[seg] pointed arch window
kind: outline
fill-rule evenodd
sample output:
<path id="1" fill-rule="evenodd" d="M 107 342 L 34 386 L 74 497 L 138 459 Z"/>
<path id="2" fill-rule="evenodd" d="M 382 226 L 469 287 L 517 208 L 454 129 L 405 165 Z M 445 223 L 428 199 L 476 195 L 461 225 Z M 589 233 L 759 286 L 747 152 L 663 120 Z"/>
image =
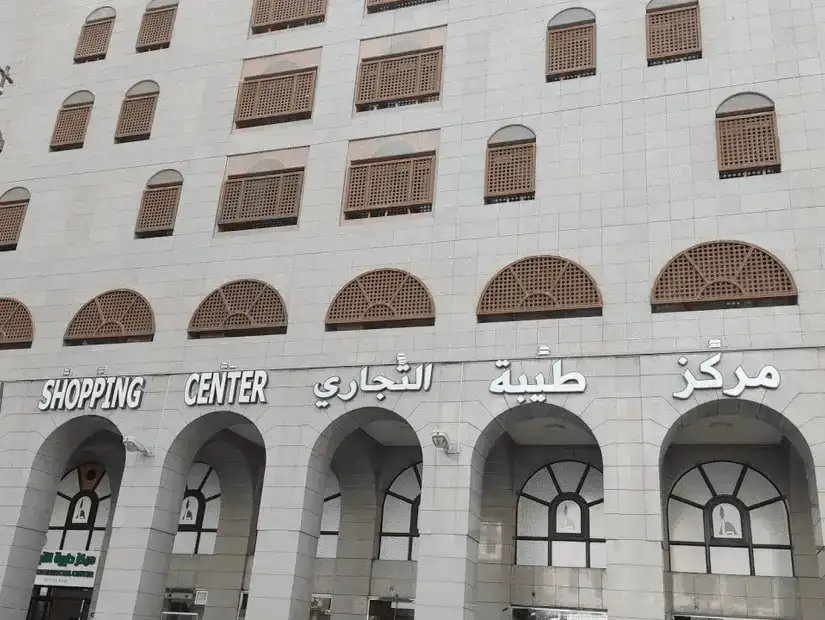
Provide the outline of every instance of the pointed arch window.
<path id="1" fill-rule="evenodd" d="M 110 7 L 101 7 L 90 14 L 83 25 L 75 51 L 74 60 L 76 64 L 105 59 L 107 53 L 116 16 L 115 10 Z"/>
<path id="2" fill-rule="evenodd" d="M 320 558 L 335 558 L 337 554 L 337 548 L 341 515 L 341 492 L 338 480 L 334 473 L 330 472 L 327 478 L 324 499 L 321 523 L 321 529 L 316 556 Z"/>
<path id="3" fill-rule="evenodd" d="M 88 91 L 79 91 L 65 99 L 58 113 L 50 145 L 50 151 L 57 151 L 78 149 L 83 147 L 87 130 L 95 99 L 93 94 Z"/>
<path id="4" fill-rule="evenodd" d="M 111 483 L 106 471 L 100 464 L 86 464 L 75 468 L 64 475 L 59 485 L 47 535 L 45 550 L 98 551 L 102 549 L 103 541 L 111 510 Z"/>
<path id="5" fill-rule="evenodd" d="M 750 466 L 726 461 L 714 461 L 697 466 L 680 477 L 669 495 L 667 510 L 668 533 L 671 571 L 680 572 L 792 577 L 794 572 L 788 510 L 784 497 L 777 488 L 767 477 Z"/>
<path id="6" fill-rule="evenodd" d="M 27 307 L 19 301 L 9 298 L 0 298 L 0 350 L 7 349 L 30 348 L 33 342 L 34 328 L 31 315 Z"/>
<path id="7" fill-rule="evenodd" d="M 488 141 L 485 174 L 485 204 L 526 200 L 535 199 L 536 175 L 536 136 L 532 130 L 522 125 L 510 125 L 495 132 Z"/>
<path id="8" fill-rule="evenodd" d="M 596 71 L 596 18 L 592 12 L 583 8 L 571 8 L 562 11 L 549 21 L 547 35 L 547 47 L 546 78 L 548 82 L 595 75 Z"/>
<path id="9" fill-rule="evenodd" d="M 154 334 L 154 314 L 147 300 L 133 290 L 117 289 L 102 294 L 88 302 L 77 313 L 69 324 L 64 336 L 64 345 L 78 345 L 152 341 Z"/>
<path id="10" fill-rule="evenodd" d="M 417 560 L 419 539 L 418 518 L 420 503 L 422 472 L 422 462 L 403 470 L 394 480 L 385 495 L 383 505 L 380 537 L 379 560 Z"/>
<path id="11" fill-rule="evenodd" d="M 221 508 L 221 489 L 217 472 L 207 464 L 202 462 L 195 462 L 190 470 L 179 517 L 178 530 L 174 541 L 173 554 L 189 554 L 210 555 L 214 554 Z"/>
<path id="12" fill-rule="evenodd" d="M 28 206 L 31 198 L 30 193 L 25 188 L 16 187 L 0 195 L 0 251 L 8 251 L 16 249 L 18 244 Z"/>
<path id="13" fill-rule="evenodd" d="M 274 288 L 263 282 L 256 280 L 238 280 L 223 285 L 208 295 L 200 304 L 191 318 L 188 330 L 189 338 L 230 337 L 285 333 L 287 326 L 287 314 L 285 305 L 280 295 Z"/>
<path id="14" fill-rule="evenodd" d="M 722 102 L 716 112 L 716 132 L 719 175 L 720 179 L 756 175 L 777 173 L 781 171 L 781 159 L 775 107 L 773 101 L 759 93 L 747 92 L 734 95 Z"/>
<path id="15" fill-rule="evenodd" d="M 557 462 L 541 468 L 527 481 L 518 496 L 516 527 L 516 565 L 594 568 L 606 568 L 603 479 L 602 472 L 594 466 L 587 463 L 569 460 Z"/>

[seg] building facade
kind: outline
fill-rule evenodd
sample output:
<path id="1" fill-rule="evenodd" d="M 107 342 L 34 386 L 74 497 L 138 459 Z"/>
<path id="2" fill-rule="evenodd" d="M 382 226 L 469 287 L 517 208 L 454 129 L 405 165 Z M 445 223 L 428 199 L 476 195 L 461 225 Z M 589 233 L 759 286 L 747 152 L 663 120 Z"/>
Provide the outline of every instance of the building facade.
<path id="1" fill-rule="evenodd" d="M 152 0 L 9 4 L 0 16 L 0 58 L 16 79 L 0 98 L 0 381 L 0 614 L 4 620 L 267 620 L 407 620 L 691 620 L 698 619 L 821 620 L 825 614 L 825 565 L 820 504 L 825 501 L 825 207 L 825 102 L 820 50 L 825 42 L 825 9 L 820 1 L 682 0 L 494 3 L 463 0 Z"/>

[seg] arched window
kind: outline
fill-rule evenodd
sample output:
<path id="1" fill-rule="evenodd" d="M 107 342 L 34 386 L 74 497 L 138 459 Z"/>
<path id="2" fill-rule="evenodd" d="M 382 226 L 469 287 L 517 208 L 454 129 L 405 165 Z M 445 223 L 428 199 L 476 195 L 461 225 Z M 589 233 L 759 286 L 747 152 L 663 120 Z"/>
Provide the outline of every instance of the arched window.
<path id="1" fill-rule="evenodd" d="M 759 93 L 746 92 L 734 95 L 725 100 L 716 110 L 716 120 L 717 153 L 720 178 L 727 178 L 776 173 L 781 171 L 780 149 L 775 108 L 773 101 Z"/>
<path id="2" fill-rule="evenodd" d="M 407 272 L 395 269 L 378 269 L 361 275 L 346 285 L 335 297 L 329 308 L 326 319 L 326 331 L 353 329 L 370 329 L 424 325 L 433 325 L 435 321 L 435 313 L 434 304 L 428 290 L 422 282 Z"/>
<path id="3" fill-rule="evenodd" d="M 388 560 L 417 560 L 419 539 L 418 520 L 421 490 L 422 462 L 406 469 L 398 475 L 389 488 L 384 498 L 380 537 L 379 559 Z"/>
<path id="4" fill-rule="evenodd" d="M 671 571 L 678 572 L 773 576 L 793 576 L 793 564 L 788 512 L 784 497 L 770 480 L 750 466 L 725 461 L 714 461 L 695 467 L 683 475 L 674 486 L 668 500 L 667 515 Z"/>
<path id="5" fill-rule="evenodd" d="M 103 540 L 111 511 L 111 489 L 109 476 L 100 464 L 84 464 L 70 471 L 63 476 L 59 486 L 51 518 L 44 550 L 97 551 L 102 549 Z"/>
<path id="6" fill-rule="evenodd" d="M 653 313 L 703 310 L 725 308 L 792 305 L 797 304 L 797 290 L 791 274 L 779 260 L 767 251 L 747 243 L 732 241 L 717 241 L 698 244 L 676 255 L 662 270 L 655 281 L 651 296 L 651 305 Z"/>
<path id="7" fill-rule="evenodd" d="M 214 554 L 221 508 L 221 490 L 218 475 L 212 467 L 202 462 L 194 462 L 187 479 L 185 495 L 182 502 L 178 525 L 178 530 L 174 541 L 173 554 L 193 554 L 210 555 Z"/>
<path id="8" fill-rule="evenodd" d="M 576 461 L 561 461 L 541 468 L 527 481 L 519 495 L 517 509 L 516 538 L 516 565 L 600 568 L 606 568 L 604 521 L 603 473 L 592 465 Z"/>
<path id="9" fill-rule="evenodd" d="M 546 76 L 547 82 L 579 77 L 595 75 L 596 71 L 596 19 L 592 12 L 583 8 L 571 8 L 562 11 L 552 18 L 548 24 Z"/>
<path id="10" fill-rule="evenodd" d="M 139 238 L 166 236 L 171 235 L 173 231 L 183 183 L 183 176 L 175 170 L 164 170 L 157 173 L 150 178 L 143 193 L 135 230 L 135 236 Z"/>
<path id="11" fill-rule="evenodd" d="M 95 99 L 93 94 L 88 91 L 80 91 L 73 94 L 64 101 L 58 114 L 55 125 L 50 145 L 50 151 L 56 151 L 83 148 L 88 125 Z"/>
<path id="12" fill-rule="evenodd" d="M 685 60 L 698 59 L 702 57 L 701 26 L 698 1 L 670 0 L 651 0 L 647 7 L 647 49 L 649 66 Z"/>
<path id="13" fill-rule="evenodd" d="M 337 548 L 341 514 L 341 492 L 337 477 L 331 471 L 327 478 L 321 523 L 321 529 L 316 556 L 320 558 L 336 558 Z"/>
<path id="14" fill-rule="evenodd" d="M 150 138 L 154 116 L 159 95 L 159 85 L 152 81 L 144 81 L 135 85 L 127 91 L 121 109 L 115 133 L 115 142 L 119 143 L 146 140 Z"/>
<path id="15" fill-rule="evenodd" d="M 101 7 L 92 12 L 87 18 L 82 28 L 76 48 L 74 58 L 74 63 L 81 63 L 105 59 L 107 52 L 116 16 L 115 10 L 110 7 Z"/>
<path id="16" fill-rule="evenodd" d="M 27 307 L 15 299 L 7 298 L 0 298 L 0 349 L 14 349 L 31 347 L 34 334 L 34 328 L 31 315 Z"/>
<path id="17" fill-rule="evenodd" d="M 68 326 L 64 336 L 64 345 L 78 345 L 152 341 L 154 334 L 154 314 L 147 300 L 133 290 L 117 289 L 102 294 L 88 302 L 78 311 Z"/>
<path id="18" fill-rule="evenodd" d="M 188 330 L 190 338 L 247 336 L 269 334 L 281 334 L 286 332 L 287 316 L 285 305 L 279 293 L 272 287 L 262 281 L 246 279 L 234 281 L 223 285 L 208 295 L 200 304 L 191 318 Z"/>
<path id="19" fill-rule="evenodd" d="M 557 256 L 547 255 L 530 257 L 516 261 L 498 272 L 487 284 L 479 300 L 477 311 L 478 322 L 489 322 L 588 316 L 600 316 L 602 312 L 602 299 L 596 283 L 588 273 L 576 263 Z"/>
<path id="20" fill-rule="evenodd" d="M 535 199 L 536 179 L 536 136 L 532 130 L 522 125 L 510 125 L 495 132 L 488 141 L 485 174 L 485 204 Z"/>
<path id="21" fill-rule="evenodd" d="M 151 0 L 143 16 L 135 49 L 138 53 L 147 51 L 165 49 L 170 46 L 178 5 L 178 0 Z"/>
<path id="22" fill-rule="evenodd" d="M 24 220 L 31 197 L 30 193 L 25 188 L 16 187 L 0 195 L 0 251 L 9 251 L 17 248 Z"/>

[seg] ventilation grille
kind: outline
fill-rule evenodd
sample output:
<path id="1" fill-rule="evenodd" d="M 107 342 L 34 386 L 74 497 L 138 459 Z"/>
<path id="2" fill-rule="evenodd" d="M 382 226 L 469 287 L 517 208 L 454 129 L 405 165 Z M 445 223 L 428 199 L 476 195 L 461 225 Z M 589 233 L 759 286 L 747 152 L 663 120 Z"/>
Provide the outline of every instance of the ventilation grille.
<path id="1" fill-rule="evenodd" d="M 438 0 L 366 0 L 367 13 L 375 13 L 390 10 L 403 8 L 425 4 L 437 1 Z"/>
<path id="2" fill-rule="evenodd" d="M 235 121 L 238 127 L 248 127 L 273 123 L 307 119 L 311 117 L 316 83 L 316 68 L 308 71 L 250 79 L 242 83 L 239 92 L 236 117 Z"/>
<path id="3" fill-rule="evenodd" d="M 284 333 L 287 326 L 287 313 L 282 299 L 276 290 L 263 282 L 252 280 L 240 280 L 223 285 L 205 298 L 192 317 L 188 330 L 190 338 L 242 336 L 246 335 Z"/>
<path id="4" fill-rule="evenodd" d="M 376 58 L 362 61 L 359 69 L 356 96 L 356 109 L 360 111 L 371 109 L 390 107 L 438 100 L 440 91 L 442 63 L 442 48 L 431 50 L 389 57 Z"/>
<path id="5" fill-rule="evenodd" d="M 27 348 L 31 346 L 33 340 L 34 330 L 32 319 L 28 309 L 21 303 L 13 299 L 3 298 L 0 302 L 0 348 L 6 349 L 17 348 Z"/>
<path id="6" fill-rule="evenodd" d="M 777 172 L 781 170 L 780 154 L 775 112 L 771 110 L 736 115 L 717 119 L 717 146 L 720 178 L 734 177 Z"/>
<path id="7" fill-rule="evenodd" d="M 0 251 L 7 251 L 16 249 L 22 228 L 28 205 L 28 201 L 10 203 L 0 203 Z"/>
<path id="8" fill-rule="evenodd" d="M 352 163 L 349 170 L 344 212 L 347 219 L 427 212 L 432 210 L 435 169 L 435 154 L 422 154 L 417 156 L 362 163 Z"/>
<path id="9" fill-rule="evenodd" d="M 64 336 L 64 344 L 71 345 L 140 341 L 151 341 L 154 334 L 154 315 L 147 301 L 140 295 L 132 291 L 120 289 L 107 292 L 91 300 L 75 315 L 68 327 Z"/>
<path id="10" fill-rule="evenodd" d="M 648 65 L 654 65 L 677 61 L 701 58 L 702 54 L 701 43 L 701 25 L 698 5 L 692 5 L 654 11 L 647 13 L 647 33 Z"/>
<path id="11" fill-rule="evenodd" d="M 182 188 L 180 184 L 146 188 L 143 193 L 135 231 L 136 237 L 153 237 L 170 235 L 173 231 Z"/>
<path id="12" fill-rule="evenodd" d="M 128 97 L 123 102 L 115 134 L 115 141 L 119 143 L 131 141 L 144 140 L 150 137 L 158 97 L 157 93 L 148 96 Z"/>
<path id="13" fill-rule="evenodd" d="M 229 178 L 224 184 L 218 221 L 219 230 L 232 230 L 276 226 L 293 225 L 297 223 L 301 199 L 304 174 L 304 170 L 300 169 L 260 175 Z"/>
<path id="14" fill-rule="evenodd" d="M 92 104 L 85 104 L 77 106 L 65 107 L 59 110 L 50 146 L 50 150 L 55 151 L 82 148 L 84 141 L 92 109 Z"/>
<path id="15" fill-rule="evenodd" d="M 575 77 L 594 75 L 596 71 L 596 23 L 588 23 L 549 29 L 548 34 L 547 81 L 555 81 Z"/>
<path id="16" fill-rule="evenodd" d="M 487 154 L 485 188 L 485 203 L 504 202 L 508 200 L 534 198 L 535 194 L 536 152 L 536 146 L 534 142 L 524 144 L 508 144 L 492 147 L 488 147 Z"/>
<path id="17" fill-rule="evenodd" d="M 435 318 L 434 305 L 427 289 L 418 279 L 403 271 L 392 269 L 380 269 L 363 274 L 346 285 L 333 300 L 326 317 L 326 330 L 361 329 L 423 325 L 433 325 Z"/>
<path id="18" fill-rule="evenodd" d="M 602 312 L 602 300 L 595 282 L 586 271 L 576 264 L 563 258 L 554 256 L 534 256 L 517 261 L 499 272 L 487 285 L 478 303 L 477 314 L 479 322 L 505 321 L 578 316 L 599 316 Z"/>
<path id="19" fill-rule="evenodd" d="M 658 276 L 653 289 L 651 302 L 654 312 L 667 312 L 761 305 L 787 305 L 796 303 L 797 289 L 787 269 L 770 253 L 746 243 L 729 241 L 720 241 L 697 245 L 681 253 L 671 260 Z"/>
<path id="20" fill-rule="evenodd" d="M 74 63 L 80 63 L 94 61 L 104 59 L 107 53 L 115 18 L 107 18 L 107 19 L 85 24 L 82 29 L 76 48 L 74 58 Z"/>
<path id="21" fill-rule="evenodd" d="M 170 7 L 147 11 L 143 16 L 138 38 L 136 45 L 136 51 L 141 52 L 169 48 L 171 41 L 172 33 L 176 16 L 177 7 Z"/>
<path id="22" fill-rule="evenodd" d="M 255 0 L 253 8 L 252 33 L 258 33 L 324 22 L 327 5 L 327 0 Z"/>

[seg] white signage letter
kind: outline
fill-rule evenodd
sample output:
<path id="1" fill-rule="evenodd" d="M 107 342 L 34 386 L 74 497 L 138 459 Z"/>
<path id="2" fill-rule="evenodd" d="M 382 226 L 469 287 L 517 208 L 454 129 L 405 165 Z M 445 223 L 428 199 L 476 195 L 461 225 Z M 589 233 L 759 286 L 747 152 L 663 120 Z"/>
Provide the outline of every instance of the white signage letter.
<path id="1" fill-rule="evenodd" d="M 56 382 L 55 380 L 47 380 L 44 384 L 41 393 L 41 399 L 38 403 L 38 409 L 41 411 L 47 411 L 51 405 L 53 392 Z"/>

